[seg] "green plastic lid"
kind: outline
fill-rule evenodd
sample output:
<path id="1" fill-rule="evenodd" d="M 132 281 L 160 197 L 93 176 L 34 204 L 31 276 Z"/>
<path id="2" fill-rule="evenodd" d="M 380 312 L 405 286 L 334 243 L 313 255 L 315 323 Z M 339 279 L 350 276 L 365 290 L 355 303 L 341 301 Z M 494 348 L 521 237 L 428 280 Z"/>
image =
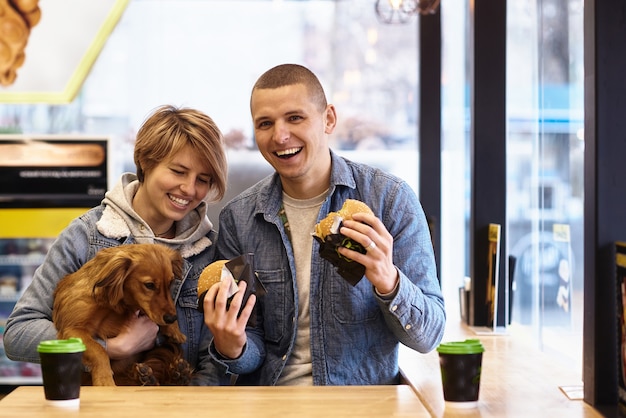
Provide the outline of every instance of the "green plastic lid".
<path id="1" fill-rule="evenodd" d="M 69 353 L 84 352 L 86 348 L 81 338 L 71 338 L 63 340 L 48 340 L 40 342 L 37 348 L 38 352 L 43 353 Z"/>
<path id="2" fill-rule="evenodd" d="M 479 339 L 467 339 L 464 341 L 458 341 L 443 343 L 437 347 L 437 352 L 445 354 L 476 354 L 481 353 L 485 351 L 483 346 Z"/>

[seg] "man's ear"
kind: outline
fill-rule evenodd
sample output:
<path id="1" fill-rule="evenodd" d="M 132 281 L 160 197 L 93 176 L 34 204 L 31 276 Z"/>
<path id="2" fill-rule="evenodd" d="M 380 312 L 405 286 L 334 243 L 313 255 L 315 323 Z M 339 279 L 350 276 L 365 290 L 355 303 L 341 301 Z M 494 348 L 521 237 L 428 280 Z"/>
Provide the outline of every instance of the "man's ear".
<path id="1" fill-rule="evenodd" d="M 334 130 L 336 126 L 337 122 L 337 118 L 336 111 L 334 105 L 330 104 L 328 104 L 325 111 L 325 133 L 327 134 L 331 134 Z"/>

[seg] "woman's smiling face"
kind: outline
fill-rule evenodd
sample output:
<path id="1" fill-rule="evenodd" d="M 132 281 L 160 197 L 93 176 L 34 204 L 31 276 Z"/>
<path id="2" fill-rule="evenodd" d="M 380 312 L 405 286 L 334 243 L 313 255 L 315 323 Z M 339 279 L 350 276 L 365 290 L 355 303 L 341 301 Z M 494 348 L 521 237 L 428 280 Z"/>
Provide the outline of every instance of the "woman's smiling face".
<path id="1" fill-rule="evenodd" d="M 208 169 L 191 147 L 185 146 L 168 160 L 161 162 L 148 172 L 146 172 L 144 181 L 138 192 L 134 201 L 135 210 L 151 225 L 158 225 L 166 221 L 177 221 L 182 219 L 205 199 L 209 191 L 211 180 Z"/>

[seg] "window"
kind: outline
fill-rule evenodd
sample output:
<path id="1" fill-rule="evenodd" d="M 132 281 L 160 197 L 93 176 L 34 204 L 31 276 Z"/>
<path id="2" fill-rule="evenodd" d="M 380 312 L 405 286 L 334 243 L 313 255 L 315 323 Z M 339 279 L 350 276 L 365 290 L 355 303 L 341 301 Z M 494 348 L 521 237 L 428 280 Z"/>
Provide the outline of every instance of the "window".
<path id="1" fill-rule="evenodd" d="M 507 101 L 508 123 L 507 155 L 508 175 L 507 205 L 509 254 L 517 258 L 512 320 L 530 331 L 540 348 L 571 367 L 582 371 L 583 259 L 583 153 L 584 149 L 583 118 L 583 5 L 581 0 L 551 0 L 534 2 L 508 2 L 507 77 Z"/>
<path id="2" fill-rule="evenodd" d="M 310 1 L 196 0 L 137 0 L 130 2 L 75 101 L 66 105 L 0 105 L 0 124 L 4 131 L 43 134 L 64 133 L 111 134 L 114 165 L 110 169 L 110 185 L 125 171 L 134 171 L 132 148 L 136 130 L 150 110 L 164 103 L 201 108 L 214 118 L 228 139 L 232 187 L 226 199 L 272 170 L 254 148 L 249 111 L 249 96 L 252 84 L 263 71 L 282 62 L 295 62 L 307 65 L 319 75 L 330 100 L 337 106 L 340 124 L 333 138 L 333 147 L 342 154 L 386 169 L 406 179 L 417 191 L 418 178 L 417 127 L 418 66 L 417 57 L 417 18 L 400 25 L 383 25 L 376 20 L 373 0 Z M 535 2 L 509 2 L 507 83 L 508 137 L 507 246 L 505 252 L 518 258 L 512 316 L 513 327 L 529 331 L 540 346 L 577 365 L 582 359 L 582 248 L 583 148 L 582 119 L 583 47 L 582 0 L 546 0 Z M 443 58 L 442 91 L 442 174 L 441 277 L 451 320 L 455 320 L 457 290 L 469 272 L 469 128 L 467 50 L 468 6 L 442 2 Z M 559 301 L 563 283 L 568 283 L 568 311 Z M 215 221 L 220 207 L 216 204 L 210 216 Z"/>
<path id="3" fill-rule="evenodd" d="M 505 254 L 516 258 L 510 332 L 530 335 L 538 347 L 569 367 L 582 371 L 583 259 L 583 157 L 584 145 L 583 120 L 583 5 L 581 0 L 546 0 L 535 2 L 508 2 L 507 41 L 507 225 L 507 246 Z M 457 316 L 458 289 L 469 274 L 469 156 L 470 130 L 468 48 L 469 10 L 459 5 L 442 2 L 442 156 L 442 278 L 449 318 L 454 321 Z M 461 254 L 466 263 L 458 263 Z M 460 209 L 458 202 L 465 202 Z"/>

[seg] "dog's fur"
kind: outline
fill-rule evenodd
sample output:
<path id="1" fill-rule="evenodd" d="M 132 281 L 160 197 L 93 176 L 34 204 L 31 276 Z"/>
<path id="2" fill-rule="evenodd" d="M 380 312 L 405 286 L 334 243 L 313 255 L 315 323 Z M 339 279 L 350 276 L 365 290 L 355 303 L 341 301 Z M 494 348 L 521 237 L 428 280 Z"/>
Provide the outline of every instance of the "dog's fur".
<path id="1" fill-rule="evenodd" d="M 175 306 L 170 291 L 174 279 L 181 276 L 183 261 L 178 252 L 160 244 L 129 244 L 100 250 L 95 257 L 86 263 L 77 271 L 64 277 L 59 283 L 54 293 L 53 318 L 60 339 L 80 337 L 87 347 L 83 355 L 83 363 L 90 372 L 84 374 L 83 384 L 107 385 L 185 385 L 189 383 L 191 372 L 189 365 L 182 357 L 180 345 L 185 339 L 178 326 Z M 120 360 L 110 360 L 105 348 L 94 339 L 99 338 L 105 341 L 118 335 L 129 317 L 138 311 L 160 326 L 160 334 L 167 339 L 163 344 L 131 358 Z"/>

